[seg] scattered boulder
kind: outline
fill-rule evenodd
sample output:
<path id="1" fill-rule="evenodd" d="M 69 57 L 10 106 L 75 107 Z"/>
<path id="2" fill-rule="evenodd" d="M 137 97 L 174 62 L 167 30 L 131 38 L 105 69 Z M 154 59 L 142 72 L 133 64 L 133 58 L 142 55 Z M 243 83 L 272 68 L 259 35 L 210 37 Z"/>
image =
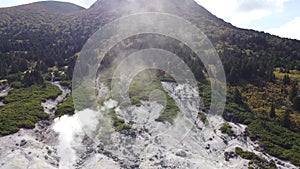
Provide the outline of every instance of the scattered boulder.
<path id="1" fill-rule="evenodd" d="M 224 152 L 224 157 L 226 161 L 229 161 L 230 157 L 229 158 L 229 154 L 226 150 L 226 152 Z"/>
<path id="2" fill-rule="evenodd" d="M 24 139 L 22 139 L 19 145 L 21 146 L 19 147 L 22 147 L 26 145 L 27 143 L 28 142 Z"/>
<path id="3" fill-rule="evenodd" d="M 180 151 L 176 153 L 176 156 L 183 157 L 187 157 L 187 153 L 184 151 Z"/>
<path id="4" fill-rule="evenodd" d="M 48 155 L 51 155 L 52 154 L 52 150 L 49 149 L 47 152 Z"/>

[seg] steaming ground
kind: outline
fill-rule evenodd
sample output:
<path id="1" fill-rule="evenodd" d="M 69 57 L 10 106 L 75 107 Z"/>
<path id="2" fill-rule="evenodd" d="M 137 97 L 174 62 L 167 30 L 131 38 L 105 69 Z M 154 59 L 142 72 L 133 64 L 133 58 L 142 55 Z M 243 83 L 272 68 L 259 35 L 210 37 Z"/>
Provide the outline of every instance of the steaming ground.
<path id="1" fill-rule="evenodd" d="M 124 168 L 128 169 L 135 168 L 147 169 L 172 168 L 184 168 L 198 169 L 202 168 L 211 169 L 222 168 L 226 169 L 239 168 L 248 168 L 249 161 L 241 158 L 235 155 L 234 150 L 237 145 L 245 150 L 252 151 L 268 159 L 275 159 L 266 156 L 256 150 L 259 146 L 243 136 L 246 126 L 237 124 L 230 123 L 237 137 L 235 138 L 223 134 L 218 130 L 225 121 L 219 116 L 208 115 L 208 123 L 204 123 L 195 117 L 202 105 L 198 97 L 197 90 L 188 84 L 182 85 L 178 85 L 174 83 L 162 83 L 164 88 L 175 101 L 181 112 L 173 125 L 166 123 L 156 122 L 155 120 L 160 114 L 164 107 L 154 101 L 143 102 L 140 107 L 133 106 L 117 107 L 117 102 L 112 100 L 107 101 L 99 112 L 87 110 L 78 113 L 80 117 L 85 117 L 82 125 L 86 132 L 90 134 L 97 130 L 108 127 L 109 125 L 96 124 L 98 118 L 104 118 L 102 114 L 108 109 L 114 109 L 119 117 L 125 119 L 125 122 L 132 125 L 132 129 L 120 132 L 112 132 L 100 142 L 93 142 L 86 138 L 83 139 L 85 143 L 85 149 L 81 149 L 82 152 L 77 151 L 78 158 L 75 167 L 87 169 L 90 168 L 111 168 L 118 169 Z M 225 152 L 231 152 L 233 157 L 226 161 L 224 155 Z M 285 165 L 280 168 L 297 168 L 287 163 L 281 162 Z M 103 132 L 98 132 L 93 138 L 103 138 Z"/>
<path id="2" fill-rule="evenodd" d="M 52 127 L 53 119 L 55 115 L 54 111 L 53 111 L 56 106 L 63 101 L 63 100 L 70 92 L 70 90 L 61 86 L 58 82 L 51 83 L 59 87 L 62 92 L 63 93 L 54 100 L 48 100 L 41 104 L 44 108 L 44 112 L 50 114 L 50 120 L 42 121 L 38 122 L 35 128 L 31 130 L 22 129 L 18 132 L 14 134 L 4 137 L 0 137 L 0 168 L 3 169 L 53 169 L 58 168 L 60 158 L 57 153 L 56 149 L 57 139 L 57 135 L 53 132 Z"/>
<path id="3" fill-rule="evenodd" d="M 194 112 L 199 110 L 201 106 L 201 102 L 197 102 L 197 96 L 194 88 L 188 85 L 179 85 L 172 83 L 163 83 L 164 88 L 175 101 L 181 112 L 178 118 L 173 125 L 166 123 L 156 122 L 155 120 L 163 109 L 163 106 L 154 101 L 148 102 L 143 102 L 140 107 L 133 106 L 117 107 L 117 102 L 112 100 L 107 101 L 99 112 L 91 110 L 84 110 L 78 113 L 74 116 L 64 116 L 54 120 L 53 124 L 47 125 L 40 123 L 35 130 L 22 130 L 15 134 L 0 138 L 0 168 L 7 169 L 45 169 L 68 169 L 81 168 L 85 169 L 96 168 L 110 168 L 115 169 L 132 168 L 151 169 L 170 168 L 211 169 L 222 168 L 247 169 L 249 161 L 242 159 L 234 154 L 234 150 L 237 145 L 245 150 L 251 151 L 256 153 L 267 159 L 271 159 L 282 164 L 278 168 L 296 168 L 295 166 L 272 157 L 264 155 L 258 151 L 258 144 L 251 142 L 249 138 L 244 138 L 242 135 L 247 126 L 230 123 L 237 137 L 230 137 L 221 133 L 218 129 L 225 121 L 219 116 L 208 115 L 208 123 L 203 123 L 200 119 L 190 120 L 194 118 Z M 125 118 L 126 122 L 132 125 L 132 129 L 120 132 L 107 132 L 109 137 L 105 137 L 105 142 L 94 142 L 90 138 L 85 136 L 85 132 L 91 134 L 89 130 L 98 129 L 109 127 L 109 123 L 106 125 L 98 124 L 98 118 L 102 117 L 100 112 L 114 108 L 119 117 Z M 229 152 L 232 157 L 226 162 L 224 152 Z M 102 132 L 94 133 L 95 138 L 101 135 Z M 84 116 L 85 122 L 80 119 Z"/>
<path id="4" fill-rule="evenodd" d="M 58 136 L 59 143 L 57 146 L 58 152 L 57 152 L 60 157 L 61 157 L 59 165 L 61 169 L 68 169 L 73 168 L 73 164 L 75 163 L 77 158 L 76 155 L 75 147 L 76 147 L 80 146 L 80 142 L 84 135 L 84 134 L 76 116 L 64 116 L 58 119 L 55 119 L 53 128 L 55 132 L 59 133 L 59 138 Z"/>

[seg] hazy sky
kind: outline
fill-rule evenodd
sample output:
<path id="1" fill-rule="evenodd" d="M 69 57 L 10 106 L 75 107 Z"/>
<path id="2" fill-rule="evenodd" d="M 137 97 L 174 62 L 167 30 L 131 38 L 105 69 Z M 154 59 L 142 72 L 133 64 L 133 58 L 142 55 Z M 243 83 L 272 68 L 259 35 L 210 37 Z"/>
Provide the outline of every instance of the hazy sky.
<path id="1" fill-rule="evenodd" d="M 225 21 L 229 22 L 238 27 L 258 30 L 267 32 L 284 37 L 287 37 L 300 40 L 300 0 L 196 0 L 198 3 L 220 18 L 224 19 Z M 32 2 L 41 1 L 39 0 L 0 0 L 0 7 L 5 7 L 18 5 Z M 87 8 L 97 0 L 60 0 L 62 1 L 71 2 Z"/>

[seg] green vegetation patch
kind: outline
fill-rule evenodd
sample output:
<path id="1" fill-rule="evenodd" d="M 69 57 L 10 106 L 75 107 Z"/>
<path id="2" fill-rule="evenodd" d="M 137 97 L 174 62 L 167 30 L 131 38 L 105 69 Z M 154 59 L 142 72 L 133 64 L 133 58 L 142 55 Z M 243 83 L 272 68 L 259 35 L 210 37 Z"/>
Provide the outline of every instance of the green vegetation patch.
<path id="1" fill-rule="evenodd" d="M 234 133 L 232 129 L 232 126 L 230 124 L 226 123 L 225 123 L 219 128 L 221 129 L 219 129 L 222 133 L 227 134 L 230 136 L 234 135 Z"/>
<path id="2" fill-rule="evenodd" d="M 198 83 L 198 87 L 201 98 L 203 101 L 204 107 L 202 108 L 205 112 L 206 109 L 209 109 L 211 101 L 211 86 L 207 84 L 202 83 Z"/>
<path id="3" fill-rule="evenodd" d="M 243 151 L 243 149 L 239 147 L 237 147 L 236 146 L 235 151 L 240 157 L 244 159 L 251 160 L 255 158 L 256 156 L 256 154 L 252 152 L 247 151 Z"/>
<path id="4" fill-rule="evenodd" d="M 83 110 L 87 108 L 91 108 L 91 107 L 95 106 L 94 103 L 96 99 L 95 96 L 95 89 L 91 87 L 93 85 L 88 82 L 86 82 L 82 84 L 73 88 L 73 90 L 72 94 L 73 100 L 76 104 L 74 104 L 76 110 L 81 111 L 79 110 Z"/>
<path id="5" fill-rule="evenodd" d="M 131 103 L 134 105 L 139 106 L 141 105 L 141 100 L 148 101 L 149 99 L 150 93 L 155 90 L 159 90 L 163 92 L 165 94 L 166 98 L 165 108 L 163 112 L 161 114 L 156 120 L 156 121 L 163 122 L 168 122 L 173 125 L 174 121 L 174 120 L 177 116 L 179 111 L 180 111 L 178 107 L 172 97 L 164 90 L 158 75 L 157 77 L 157 70 L 146 70 L 137 75 L 133 80 L 130 86 L 129 93 L 131 99 Z"/>
<path id="6" fill-rule="evenodd" d="M 0 108 L 0 135 L 6 135 L 11 134 L 17 132 L 21 128 L 26 128 L 30 129 L 34 128 L 36 123 L 40 120 L 45 120 L 49 118 L 49 115 L 43 112 L 43 108 L 40 103 L 50 99 L 55 99 L 61 92 L 58 87 L 54 86 L 49 83 L 45 83 L 47 84 L 43 87 L 35 85 L 30 87 L 11 90 L 8 95 L 4 99 L 7 104 Z"/>
<path id="7" fill-rule="evenodd" d="M 247 125 L 250 132 L 250 137 L 252 141 L 259 141 L 259 143 L 266 153 L 279 158 L 285 160 L 289 161 L 295 165 L 300 166 L 300 135 L 299 131 L 291 129 L 287 124 L 290 124 L 289 119 L 290 121 L 293 114 L 285 113 L 277 118 L 271 118 L 268 113 L 257 113 L 252 111 L 247 107 L 245 103 L 236 103 L 235 92 L 230 91 L 227 96 L 227 103 L 225 108 L 225 112 L 223 116 L 226 120 Z"/>
<path id="8" fill-rule="evenodd" d="M 166 106 L 164 110 L 161 114 L 156 120 L 156 121 L 163 122 L 167 121 L 168 122 L 171 124 L 175 123 L 174 122 L 174 120 L 177 116 L 179 111 L 180 111 L 178 107 L 173 99 L 173 98 L 170 97 L 166 91 L 165 93 L 167 98 L 167 102 Z"/>
<path id="9" fill-rule="evenodd" d="M 118 132 L 125 130 L 128 130 L 132 128 L 132 126 L 127 124 L 122 124 L 120 125 L 115 127 L 115 130 Z"/>
<path id="10" fill-rule="evenodd" d="M 58 117 L 60 117 L 64 115 L 73 115 L 75 113 L 75 109 L 73 103 L 73 98 L 71 95 L 67 97 L 57 108 L 55 112 L 55 115 Z"/>
<path id="11" fill-rule="evenodd" d="M 113 126 L 117 132 L 123 131 L 124 130 L 128 130 L 132 128 L 133 127 L 127 124 L 125 124 L 125 120 L 118 117 L 113 109 L 112 111 L 111 109 L 110 114 L 112 118 Z"/>
<path id="12" fill-rule="evenodd" d="M 269 162 L 269 161 L 261 157 L 260 157 L 254 153 L 252 152 L 247 151 L 243 151 L 243 149 L 239 147 L 237 147 L 236 146 L 235 151 L 241 158 L 249 160 L 254 164 L 257 165 L 258 168 L 263 169 L 277 169 L 277 168 L 276 164 L 272 161 Z M 251 168 L 250 165 L 249 168 Z"/>
<path id="13" fill-rule="evenodd" d="M 207 122 L 207 117 L 204 113 L 200 112 L 199 111 L 198 116 L 203 123 L 207 123 L 208 121 Z"/>
<path id="14" fill-rule="evenodd" d="M 70 89 L 72 88 L 72 81 L 70 80 L 64 80 L 60 82 L 61 85 Z"/>
<path id="15" fill-rule="evenodd" d="M 283 160 L 287 160 L 298 166 L 300 166 L 300 133 L 292 131 L 282 126 L 277 122 L 270 119 L 268 119 L 258 118 L 251 123 L 248 128 L 251 133 L 250 138 L 253 140 L 259 140 L 261 145 L 265 150 L 267 153 L 271 155 L 279 158 Z"/>

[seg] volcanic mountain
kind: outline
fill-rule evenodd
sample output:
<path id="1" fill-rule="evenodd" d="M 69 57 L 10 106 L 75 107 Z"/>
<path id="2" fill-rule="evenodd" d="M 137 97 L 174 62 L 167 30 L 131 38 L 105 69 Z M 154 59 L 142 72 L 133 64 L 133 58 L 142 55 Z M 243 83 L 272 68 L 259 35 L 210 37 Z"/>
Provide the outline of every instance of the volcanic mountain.
<path id="1" fill-rule="evenodd" d="M 223 63 L 228 74 L 232 72 L 232 81 L 236 78 L 243 78 L 243 76 L 238 74 L 233 66 L 227 66 L 227 62 L 233 58 L 241 62 L 243 60 L 252 65 L 256 64 L 257 58 L 262 62 L 260 68 L 263 73 L 267 67 L 280 66 L 292 68 L 295 67 L 300 67 L 297 60 L 300 59 L 300 43 L 296 40 L 281 38 L 265 33 L 252 30 L 239 29 L 224 21 L 216 17 L 205 9 L 192 0 L 155 0 L 150 3 L 145 0 L 99 0 L 88 9 L 84 10 L 77 6 L 66 3 L 52 2 L 46 2 L 36 3 L 9 8 L 0 9 L 0 41 L 1 39 L 0 50 L 2 55 L 9 53 L 16 56 L 16 50 L 20 57 L 24 58 L 29 61 L 40 61 L 47 66 L 52 66 L 55 64 L 61 66 L 67 64 L 67 60 L 75 54 L 80 51 L 83 45 L 90 36 L 103 25 L 119 17 L 139 12 L 161 12 L 173 14 L 182 17 L 186 19 L 201 29 L 208 37 L 219 52 L 219 54 L 222 59 L 226 58 Z M 272 64 L 267 63 L 268 60 L 272 60 Z M 256 71 L 252 75 L 257 76 Z M 237 68 L 242 72 L 241 68 Z"/>
<path id="2" fill-rule="evenodd" d="M 98 0 L 88 10 L 69 3 L 47 1 L 7 8 L 0 8 L 0 78 L 6 79 L 16 88 L 21 85 L 15 85 L 24 80 L 24 73 L 29 69 L 34 69 L 44 74 L 48 74 L 49 70 L 58 69 L 67 75 L 57 79 L 69 81 L 72 79 L 73 68 L 83 46 L 94 33 L 105 25 L 119 18 L 133 14 L 147 12 L 158 12 L 170 14 L 183 18 L 199 28 L 209 39 L 221 58 L 225 70 L 229 91 L 224 119 L 236 123 L 235 127 L 239 131 L 243 130 L 250 135 L 251 140 L 259 143 L 263 153 L 268 153 L 281 159 L 290 161 L 296 165 L 300 165 L 299 142 L 300 136 L 299 111 L 296 106 L 299 101 L 297 90 L 297 78 L 291 80 L 285 76 L 284 83 L 282 76 L 289 74 L 296 75 L 300 70 L 300 41 L 271 35 L 263 32 L 238 28 L 218 18 L 192 0 Z M 108 65 L 114 56 L 120 54 L 127 55 L 126 50 L 129 45 L 134 51 L 153 47 L 162 48 L 173 52 L 191 61 L 191 68 L 199 82 L 207 83 L 203 65 L 194 57 L 195 53 L 187 46 L 183 45 L 176 40 L 168 37 L 144 34 L 128 38 L 116 45 L 105 57 L 104 64 Z M 237 149 L 238 154 L 249 160 L 258 161 L 259 157 L 247 152 Z M 9 119 L 3 119 L 0 123 L 0 130 L 8 123 L 18 125 L 14 120 L 20 120 L 13 117 Z M 221 131 L 231 136 L 225 138 L 239 138 L 231 132 L 231 126 L 224 125 Z M 169 84 L 164 85 L 175 90 L 176 86 Z M 5 130 L 6 134 L 15 132 L 17 128 L 13 130 Z M 207 94 L 206 88 L 202 86 L 200 90 Z M 238 123 L 249 126 L 249 131 L 244 126 L 240 127 Z M 218 136 L 216 131 L 210 131 L 214 136 Z M 209 138 L 204 141 L 210 141 L 214 138 Z M 274 70 L 278 70 L 275 78 Z M 262 94 L 261 98 L 254 96 Z M 264 99 L 260 102 L 254 99 Z M 205 128 L 205 123 L 199 126 Z M 165 44 L 160 41 L 169 41 Z M 210 100 L 204 97 L 205 102 Z M 58 75 L 58 70 L 53 73 Z M 267 113 L 272 111 L 272 116 Z M 179 156 L 185 156 L 184 152 Z M 271 167 L 273 162 L 268 163 Z M 220 137 L 218 141 L 223 142 Z M 24 119 L 28 121 L 33 119 Z"/>

